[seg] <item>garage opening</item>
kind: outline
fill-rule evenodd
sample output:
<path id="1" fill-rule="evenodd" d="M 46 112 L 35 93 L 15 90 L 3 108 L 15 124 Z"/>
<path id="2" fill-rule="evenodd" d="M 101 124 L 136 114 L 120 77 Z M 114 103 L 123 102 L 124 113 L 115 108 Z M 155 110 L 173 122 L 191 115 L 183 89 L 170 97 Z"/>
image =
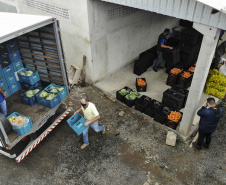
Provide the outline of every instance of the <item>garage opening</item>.
<path id="1" fill-rule="evenodd" d="M 102 80 L 96 83 L 96 86 L 130 107 L 132 107 L 145 114 L 151 117 L 156 121 L 173 129 L 177 129 L 182 118 L 184 109 L 195 69 L 203 37 L 204 36 L 192 27 L 193 23 L 188 21 L 177 19 L 177 27 L 171 27 L 169 23 L 167 28 L 170 28 L 171 32 L 167 38 L 164 44 L 173 48 L 173 49 L 162 48 L 162 55 L 163 59 L 161 65 L 161 67 L 156 73 L 153 68 L 158 59 L 156 47 L 157 41 L 148 48 L 140 52 L 140 54 L 129 64 L 117 71 L 108 75 Z M 199 106 L 201 107 L 209 96 L 204 92 L 203 92 Z M 158 35 L 160 35 L 165 30 L 160 27 Z M 151 38 L 147 38 L 147 42 L 151 39 L 156 40 L 158 39 L 154 37 Z M 198 119 L 196 116 L 194 122 L 198 123 Z M 128 92 L 133 91 L 139 93 Z M 159 25 L 156 22 L 156 27 Z"/>

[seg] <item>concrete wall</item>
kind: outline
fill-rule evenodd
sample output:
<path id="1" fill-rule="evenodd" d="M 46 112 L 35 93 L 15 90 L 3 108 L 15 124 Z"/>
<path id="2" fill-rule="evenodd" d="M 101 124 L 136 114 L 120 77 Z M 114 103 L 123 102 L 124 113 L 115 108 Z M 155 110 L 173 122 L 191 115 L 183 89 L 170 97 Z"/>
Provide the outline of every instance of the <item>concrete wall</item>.
<path id="1" fill-rule="evenodd" d="M 0 1 L 0 12 L 6 12 L 17 13 L 17 10 L 15 6 L 7 3 L 3 2 Z"/>
<path id="2" fill-rule="evenodd" d="M 135 60 L 141 52 L 146 50 L 155 45 L 156 45 L 159 34 L 167 27 L 172 28 L 179 25 L 178 19 L 150 12 L 139 10 L 135 13 L 109 20 L 108 17 L 109 10 L 112 10 L 121 6 L 96 0 L 88 0 L 89 19 L 90 27 L 93 69 L 94 71 L 93 77 L 93 81 L 98 81 L 102 79 L 107 75 L 112 73 L 120 69 Z"/>
<path id="3" fill-rule="evenodd" d="M 92 69 L 91 54 L 90 39 L 88 19 L 87 0 L 69 0 L 65 1 L 59 0 L 49 0 L 41 1 L 37 0 L 37 2 L 43 2 L 52 5 L 64 8 L 69 9 L 70 13 L 70 20 L 65 19 L 61 17 L 38 9 L 39 8 L 34 8 L 24 5 L 21 1 L 17 1 L 18 12 L 24 14 L 29 14 L 44 15 L 56 17 L 60 22 L 60 26 L 63 45 L 66 61 L 68 71 L 71 64 L 75 64 L 82 67 L 83 59 L 83 55 L 87 55 L 86 76 L 87 82 L 92 82 Z"/>

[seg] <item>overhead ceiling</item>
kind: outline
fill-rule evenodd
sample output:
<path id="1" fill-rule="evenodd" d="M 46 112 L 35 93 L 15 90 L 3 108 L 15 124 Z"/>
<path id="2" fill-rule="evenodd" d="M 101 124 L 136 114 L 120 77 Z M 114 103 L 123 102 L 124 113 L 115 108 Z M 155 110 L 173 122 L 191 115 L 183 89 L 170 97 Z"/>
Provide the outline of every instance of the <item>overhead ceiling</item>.
<path id="1" fill-rule="evenodd" d="M 100 0 L 107 2 L 126 6 L 144 10 L 158 13 L 159 14 L 167 15 L 181 19 L 183 19 L 202 24 L 226 30 L 226 0 Z M 213 9 L 215 9 L 219 11 L 214 13 L 216 14 L 212 14 Z"/>

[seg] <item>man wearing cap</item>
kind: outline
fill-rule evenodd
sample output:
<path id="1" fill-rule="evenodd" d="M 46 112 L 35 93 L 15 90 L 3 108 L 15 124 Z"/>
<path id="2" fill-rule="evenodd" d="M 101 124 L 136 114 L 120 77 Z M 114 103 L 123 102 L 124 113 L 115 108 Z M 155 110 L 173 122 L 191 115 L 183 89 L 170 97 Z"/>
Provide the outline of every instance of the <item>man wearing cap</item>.
<path id="1" fill-rule="evenodd" d="M 160 67 L 161 70 L 163 67 L 161 67 L 162 57 L 162 48 L 165 48 L 172 49 L 174 48 L 166 45 L 165 44 L 166 36 L 170 34 L 170 29 L 166 28 L 168 29 L 163 30 L 165 31 L 159 35 L 157 46 L 157 50 L 158 58 L 156 63 L 154 67 L 153 68 L 153 69 L 156 73 Z"/>
<path id="2" fill-rule="evenodd" d="M 0 112 L 5 116 L 7 116 L 7 108 L 5 99 L 7 96 L 7 95 L 2 89 L 1 87 L 0 89 Z M 1 81 L 0 84 L 1 86 Z"/>

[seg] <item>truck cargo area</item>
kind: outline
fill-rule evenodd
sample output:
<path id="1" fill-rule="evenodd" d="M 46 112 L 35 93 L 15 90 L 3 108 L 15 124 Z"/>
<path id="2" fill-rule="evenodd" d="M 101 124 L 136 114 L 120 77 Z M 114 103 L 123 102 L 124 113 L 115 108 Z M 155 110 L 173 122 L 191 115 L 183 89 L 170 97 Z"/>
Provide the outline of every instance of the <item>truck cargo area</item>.
<path id="1" fill-rule="evenodd" d="M 23 115 L 25 116 L 29 116 L 31 118 L 33 125 L 34 128 L 36 126 L 33 124 L 39 124 L 39 121 L 40 117 L 44 117 L 44 115 L 48 115 L 48 111 L 49 113 L 51 110 L 50 108 L 37 104 L 37 103 L 33 106 L 26 105 L 21 102 L 21 94 L 25 92 L 26 90 L 21 89 L 12 95 L 8 98 L 7 99 L 7 107 L 8 115 L 12 114 L 14 112 L 18 112 Z M 9 135 L 8 136 L 10 141 L 12 144 L 14 140 L 20 138 L 22 139 L 25 136 L 21 136 L 15 132 L 13 132 Z"/>
<path id="2" fill-rule="evenodd" d="M 17 133 L 11 130 L 5 132 L 2 121 L 0 126 L 1 136 L 1 142 L 0 153 L 8 157 L 13 158 L 17 157 L 15 161 L 19 162 L 41 142 L 69 113 L 71 109 L 67 109 L 62 104 L 68 95 L 70 90 L 61 41 L 59 25 L 57 20 L 53 17 L 32 15 L 5 13 L 0 13 L 0 23 L 2 27 L 0 31 L 0 42 L 2 55 L 8 56 L 10 59 L 6 62 L 10 63 L 6 66 L 0 66 L 3 68 L 7 67 L 11 76 L 16 81 L 21 85 L 16 91 L 11 91 L 7 92 L 6 105 L 7 103 L 7 116 L 8 116 L 16 112 L 24 116 L 30 117 L 29 128 L 23 133 Z M 36 83 L 41 84 L 42 87 L 38 86 L 39 89 L 43 89 L 50 85 L 53 86 L 57 85 L 62 87 L 63 85 L 64 91 L 60 90 L 56 95 L 58 100 L 53 104 L 52 102 L 45 104 L 35 102 L 24 104 L 22 102 L 21 95 L 31 88 L 37 88 Z M 41 77 L 32 82 L 22 81 L 17 75 L 25 67 L 27 71 L 31 70 L 36 76 Z M 21 140 L 27 136 L 31 136 L 27 138 L 29 142 L 25 147 L 26 148 L 20 146 Z M 13 154 L 11 149 L 15 149 L 15 147 L 19 147 L 20 153 Z M 11 84 L 7 81 L 7 76 L 2 76 L 3 79 L 10 88 Z M 10 58 L 14 51 L 17 57 L 16 61 Z M 13 51 L 9 50 L 8 47 L 12 42 L 14 45 Z M 15 67 L 17 63 L 22 65 Z M 6 149 L 11 150 L 10 153 L 5 150 Z M 30 122 L 32 122 L 33 127 L 30 126 Z M 63 96 L 61 94 L 66 91 Z"/>

